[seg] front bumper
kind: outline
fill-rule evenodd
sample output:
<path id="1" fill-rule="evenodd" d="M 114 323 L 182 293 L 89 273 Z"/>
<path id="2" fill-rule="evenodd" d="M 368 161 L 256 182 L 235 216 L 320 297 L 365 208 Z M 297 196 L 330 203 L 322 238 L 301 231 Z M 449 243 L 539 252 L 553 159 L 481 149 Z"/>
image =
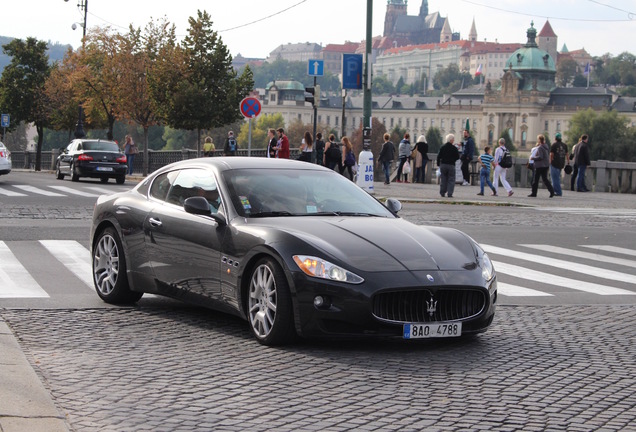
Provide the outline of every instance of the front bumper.
<path id="1" fill-rule="evenodd" d="M 407 275 L 379 274 L 370 281 L 357 285 L 326 283 L 314 278 L 308 278 L 301 274 L 294 277 L 296 289 L 295 303 L 296 311 L 296 326 L 300 335 L 307 337 L 357 337 L 362 336 L 403 337 L 403 324 L 420 324 L 462 322 L 462 335 L 484 332 L 493 321 L 497 301 L 496 276 L 487 284 L 480 278 L 469 282 L 464 272 L 450 272 L 442 277 L 441 272 L 422 272 L 426 275 L 408 273 Z M 421 281 L 413 284 L 409 277 L 417 279 L 431 275 L 434 280 L 447 282 L 434 284 Z M 321 308 L 314 305 L 316 295 L 327 300 Z"/>

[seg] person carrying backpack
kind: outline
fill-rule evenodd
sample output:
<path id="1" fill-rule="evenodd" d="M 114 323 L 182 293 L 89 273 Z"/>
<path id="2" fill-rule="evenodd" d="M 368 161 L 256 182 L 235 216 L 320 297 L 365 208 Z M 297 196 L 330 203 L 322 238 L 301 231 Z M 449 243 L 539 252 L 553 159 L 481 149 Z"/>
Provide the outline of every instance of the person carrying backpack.
<path id="1" fill-rule="evenodd" d="M 224 152 L 225 156 L 236 156 L 237 151 L 239 147 L 234 135 L 233 131 L 229 131 L 228 133 L 228 137 L 226 140 L 224 148 Z"/>
<path id="2" fill-rule="evenodd" d="M 337 166 L 339 172 L 341 173 L 343 170 L 343 160 L 342 152 L 340 146 L 338 142 L 336 142 L 334 134 L 329 134 L 329 143 L 326 143 L 325 150 L 325 166 L 333 170 Z"/>
<path id="3" fill-rule="evenodd" d="M 495 153 L 493 162 L 492 162 L 495 167 L 494 176 L 494 183 L 495 191 L 491 194 L 494 196 L 498 195 L 499 180 L 507 191 L 508 196 L 512 196 L 514 192 L 513 192 L 512 188 L 506 179 L 507 169 L 512 166 L 512 158 L 510 152 L 505 146 L 505 138 L 500 138 L 498 142 L 499 145 Z"/>

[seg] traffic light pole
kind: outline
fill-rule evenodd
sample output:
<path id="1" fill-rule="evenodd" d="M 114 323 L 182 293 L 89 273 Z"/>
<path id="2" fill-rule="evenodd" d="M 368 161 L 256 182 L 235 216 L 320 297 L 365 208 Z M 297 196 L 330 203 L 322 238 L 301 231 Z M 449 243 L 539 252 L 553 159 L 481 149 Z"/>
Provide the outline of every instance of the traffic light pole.
<path id="1" fill-rule="evenodd" d="M 316 142 L 317 122 L 317 113 L 318 105 L 320 101 L 320 94 L 314 94 L 313 113 L 313 134 L 312 136 L 314 144 Z M 314 76 L 313 85 L 315 90 L 317 88 L 317 78 L 318 77 Z M 312 161 L 315 163 L 315 147 L 312 147 L 314 150 L 312 150 Z"/>
<path id="2" fill-rule="evenodd" d="M 373 0 L 367 0 L 367 12 L 366 35 L 365 64 L 364 65 L 364 79 L 363 102 L 363 128 L 371 128 L 372 105 L 371 88 L 371 65 L 372 39 L 372 18 Z"/>

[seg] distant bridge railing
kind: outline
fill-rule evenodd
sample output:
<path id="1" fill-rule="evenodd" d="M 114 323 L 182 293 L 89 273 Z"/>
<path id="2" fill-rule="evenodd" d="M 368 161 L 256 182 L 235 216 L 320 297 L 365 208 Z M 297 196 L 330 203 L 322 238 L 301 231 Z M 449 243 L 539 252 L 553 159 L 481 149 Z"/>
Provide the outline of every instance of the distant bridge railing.
<path id="1" fill-rule="evenodd" d="M 594 161 L 586 171 L 586 184 L 588 189 L 598 192 L 629 193 L 636 194 L 636 163 L 630 162 L 616 162 L 600 160 Z M 197 158 L 197 151 L 190 149 L 166 150 L 159 151 L 149 150 L 149 173 L 168 164 L 182 160 Z M 507 179 L 515 187 L 530 188 L 531 172 L 526 166 L 527 158 L 514 157 L 514 166 L 508 170 Z M 36 152 L 20 151 L 11 152 L 13 168 L 33 169 L 35 163 Z M 43 151 L 41 155 L 41 168 L 54 170 L 59 150 Z M 436 182 L 435 171 L 437 167 L 435 162 L 437 155 L 433 153 L 428 153 L 429 159 L 425 179 L 426 184 Z M 142 173 L 143 154 L 141 153 L 135 156 L 134 165 L 134 172 Z M 478 165 L 475 158 L 471 166 L 472 176 L 472 183 L 479 184 Z M 562 186 L 565 191 L 569 189 L 571 176 L 562 172 Z M 266 157 L 266 149 L 251 149 L 251 157 Z M 292 159 L 297 157 L 300 151 L 297 147 L 290 150 Z M 248 149 L 239 149 L 237 153 L 241 156 L 248 156 Z M 222 156 L 223 150 L 217 150 L 215 155 Z M 384 179 L 383 175 L 378 171 L 379 179 Z"/>

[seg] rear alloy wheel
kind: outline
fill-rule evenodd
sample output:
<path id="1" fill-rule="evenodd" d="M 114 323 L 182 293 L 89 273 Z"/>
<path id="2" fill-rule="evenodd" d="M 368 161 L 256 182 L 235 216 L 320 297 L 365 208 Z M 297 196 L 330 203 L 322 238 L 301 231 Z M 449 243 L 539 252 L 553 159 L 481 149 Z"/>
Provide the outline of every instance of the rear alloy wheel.
<path id="1" fill-rule="evenodd" d="M 283 271 L 277 263 L 271 258 L 263 258 L 256 265 L 251 275 L 248 296 L 248 317 L 253 334 L 260 343 L 266 345 L 281 345 L 291 342 L 296 336 L 293 317 L 291 296 L 288 284 Z"/>
<path id="2" fill-rule="evenodd" d="M 79 180 L 79 176 L 76 172 L 74 164 L 71 164 L 70 167 L 71 176 L 71 180 L 74 182 L 78 182 Z"/>
<path id="3" fill-rule="evenodd" d="M 109 227 L 102 231 L 99 235 L 93 247 L 92 260 L 93 278 L 97 293 L 105 302 L 117 304 L 122 303 L 133 303 L 137 301 L 142 297 L 143 293 L 131 291 L 128 282 L 126 271 L 126 264 L 124 252 L 121 242 L 117 233 L 114 228 Z"/>
<path id="4" fill-rule="evenodd" d="M 60 163 L 58 162 L 56 165 L 56 178 L 59 180 L 63 180 L 65 176 L 64 175 L 61 171 Z"/>

